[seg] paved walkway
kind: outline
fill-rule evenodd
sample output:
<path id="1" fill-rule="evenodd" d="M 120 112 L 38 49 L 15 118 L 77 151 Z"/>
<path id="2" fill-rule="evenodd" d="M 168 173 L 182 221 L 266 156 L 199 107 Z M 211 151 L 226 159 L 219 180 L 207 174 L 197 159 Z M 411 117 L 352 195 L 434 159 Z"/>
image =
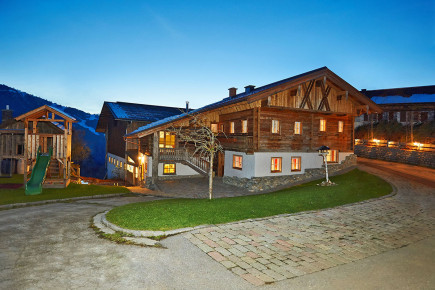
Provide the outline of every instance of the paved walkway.
<path id="1" fill-rule="evenodd" d="M 378 174 L 394 184 L 398 189 L 397 195 L 376 201 L 315 212 L 291 216 L 268 218 L 258 221 L 251 221 L 215 226 L 194 231 L 185 235 L 190 241 L 230 271 L 255 285 L 261 285 L 308 274 L 362 259 L 411 244 L 431 236 L 435 235 L 435 171 L 409 166 L 372 161 L 361 160 L 360 168 Z"/>

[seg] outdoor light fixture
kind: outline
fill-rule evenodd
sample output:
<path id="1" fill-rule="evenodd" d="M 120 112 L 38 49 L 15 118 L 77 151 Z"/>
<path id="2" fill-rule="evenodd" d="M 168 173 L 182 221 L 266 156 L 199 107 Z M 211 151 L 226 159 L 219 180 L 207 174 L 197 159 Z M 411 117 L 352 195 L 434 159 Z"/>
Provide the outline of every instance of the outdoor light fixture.
<path id="1" fill-rule="evenodd" d="M 318 154 L 323 157 L 323 160 L 325 165 L 325 169 L 326 181 L 323 181 L 320 185 L 324 186 L 328 186 L 335 185 L 335 183 L 331 182 L 329 179 L 328 175 L 327 160 L 327 156 L 329 153 L 330 148 L 327 146 L 324 145 L 319 148 L 316 150 L 320 153 Z"/>
<path id="2" fill-rule="evenodd" d="M 422 143 L 414 142 L 413 145 L 417 147 L 418 151 L 419 149 L 420 151 L 423 146 L 423 144 Z"/>

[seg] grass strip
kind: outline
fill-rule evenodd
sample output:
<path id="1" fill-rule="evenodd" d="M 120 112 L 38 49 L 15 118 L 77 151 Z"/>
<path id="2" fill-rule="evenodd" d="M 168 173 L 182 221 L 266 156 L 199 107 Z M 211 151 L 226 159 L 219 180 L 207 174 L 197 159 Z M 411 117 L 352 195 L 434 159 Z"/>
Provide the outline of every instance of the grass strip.
<path id="1" fill-rule="evenodd" d="M 84 185 L 71 183 L 68 187 L 59 189 L 55 188 L 43 188 L 42 193 L 38 195 L 25 195 L 25 191 L 24 187 L 17 189 L 0 189 L 0 205 L 41 201 L 79 197 L 92 196 L 96 195 L 111 194 L 127 193 L 131 192 L 126 187 L 91 185 Z M 2 183 L 15 183 L 11 181 L 19 180 L 23 182 L 23 175 L 14 176 L 6 182 Z M 5 178 L 0 180 L 3 181 L 8 180 Z"/>
<path id="2" fill-rule="evenodd" d="M 253 218 L 259 218 L 281 214 L 328 208 L 361 201 L 386 195 L 392 192 L 392 188 L 390 184 L 378 177 L 356 169 L 345 174 L 333 177 L 332 180 L 339 185 L 330 187 L 316 186 L 321 181 L 315 181 L 271 193 L 239 197 L 212 199 L 182 199 L 160 200 L 148 202 L 129 204 L 112 209 L 106 216 L 109 221 L 123 228 L 138 230 L 168 230 L 207 224 L 218 224 Z"/>

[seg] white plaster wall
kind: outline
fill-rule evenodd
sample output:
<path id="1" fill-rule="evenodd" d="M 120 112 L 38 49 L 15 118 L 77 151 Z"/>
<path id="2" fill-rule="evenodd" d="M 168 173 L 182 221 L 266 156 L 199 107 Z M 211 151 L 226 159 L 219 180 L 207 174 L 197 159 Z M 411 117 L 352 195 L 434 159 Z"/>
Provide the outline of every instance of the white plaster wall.
<path id="1" fill-rule="evenodd" d="M 122 180 L 124 176 L 124 170 L 125 158 L 122 158 L 116 155 L 109 153 L 108 152 L 107 161 L 106 159 L 107 165 L 107 178 L 110 179 L 114 177 L 113 172 L 113 171 L 116 167 L 116 165 L 110 162 L 108 157 L 111 157 L 116 160 L 123 163 L 123 167 L 121 169 L 120 167 L 121 176 Z"/>
<path id="2" fill-rule="evenodd" d="M 225 151 L 225 155 L 224 174 L 226 176 L 244 178 L 251 178 L 255 176 L 255 156 L 252 154 L 249 155 L 245 153 L 241 152 L 229 151 Z M 242 170 L 232 168 L 233 162 L 233 155 L 239 155 L 243 157 L 242 162 Z"/>
<path id="3" fill-rule="evenodd" d="M 316 152 L 309 152 L 311 153 L 303 152 L 257 152 L 254 154 L 255 158 L 255 177 L 274 176 L 282 176 L 305 173 L 305 170 L 311 168 L 320 168 L 322 165 L 322 157 Z M 272 173 L 270 169 L 271 167 L 271 157 L 282 157 L 282 171 L 278 173 Z M 301 171 L 291 171 L 291 157 L 301 157 Z"/>
<path id="4" fill-rule="evenodd" d="M 164 175 L 163 172 L 163 163 L 159 163 L 158 166 L 158 176 L 185 176 L 200 175 L 199 173 L 190 167 L 184 164 L 180 163 L 175 163 L 176 165 L 176 175 Z M 147 176 L 150 177 L 152 176 L 152 157 L 148 156 L 148 167 Z"/>

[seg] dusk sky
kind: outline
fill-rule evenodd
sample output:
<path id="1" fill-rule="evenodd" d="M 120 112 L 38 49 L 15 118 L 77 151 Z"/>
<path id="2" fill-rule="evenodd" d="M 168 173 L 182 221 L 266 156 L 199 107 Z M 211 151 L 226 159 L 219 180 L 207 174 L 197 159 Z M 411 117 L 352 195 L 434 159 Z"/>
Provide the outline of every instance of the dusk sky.
<path id="1" fill-rule="evenodd" d="M 431 85 L 435 85 L 435 1 L 217 1 L 11 1 L 0 0 L 0 84 L 4 84 L 66 106 L 71 106 L 93 113 L 99 113 L 104 101 L 118 101 L 183 107 L 187 99 L 194 109 L 228 96 L 228 87 L 236 86 L 241 93 L 246 85 L 260 86 L 317 68 L 326 66 L 359 90 Z"/>

